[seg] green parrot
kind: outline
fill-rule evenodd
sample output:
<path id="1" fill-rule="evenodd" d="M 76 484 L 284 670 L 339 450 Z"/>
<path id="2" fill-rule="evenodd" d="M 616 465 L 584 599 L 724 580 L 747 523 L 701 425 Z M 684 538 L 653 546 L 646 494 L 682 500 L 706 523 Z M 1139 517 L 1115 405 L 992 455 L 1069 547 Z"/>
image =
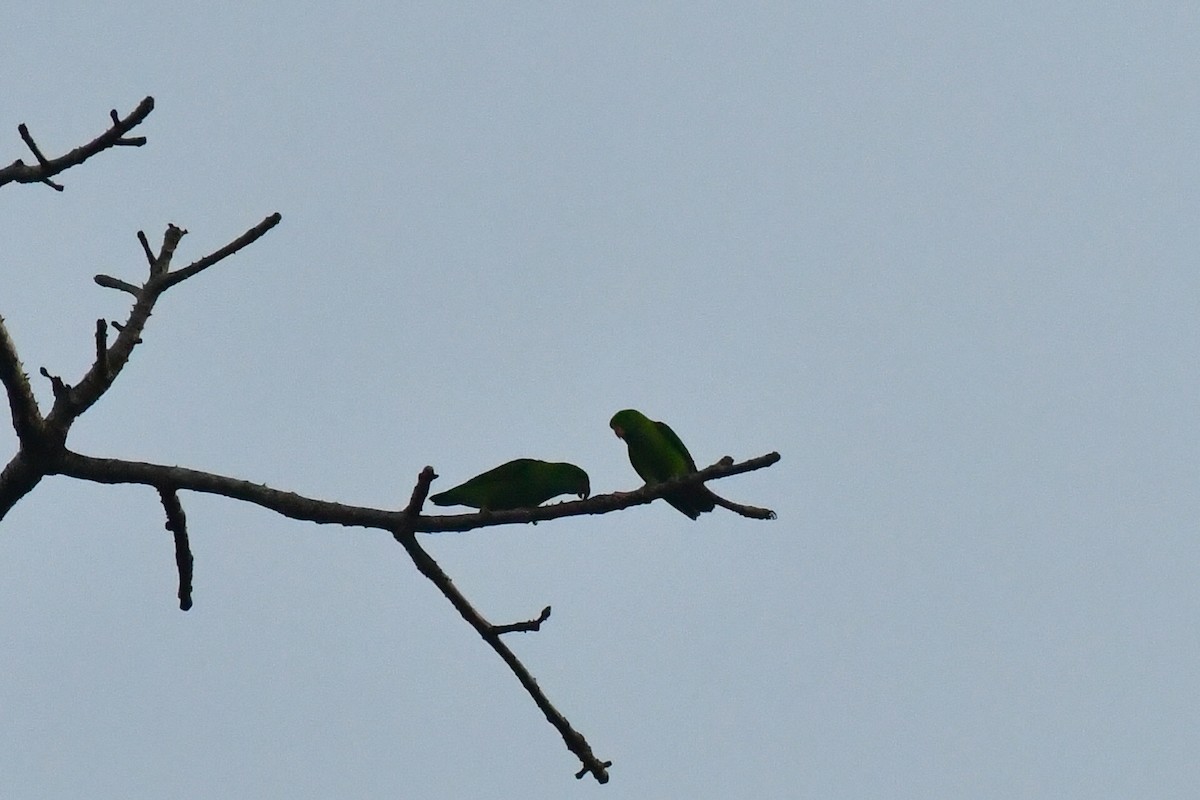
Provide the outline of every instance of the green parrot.
<path id="1" fill-rule="evenodd" d="M 675 432 L 666 423 L 651 420 L 637 410 L 627 409 L 617 412 L 611 419 L 610 426 L 618 437 L 626 442 L 631 463 L 638 475 L 648 484 L 654 484 L 697 471 L 693 458 Z M 700 514 L 714 510 L 716 496 L 702 484 L 694 484 L 673 491 L 664 496 L 669 504 L 692 519 L 697 519 Z"/>
<path id="2" fill-rule="evenodd" d="M 430 501 L 439 506 L 462 505 L 495 511 L 534 507 L 560 494 L 574 494 L 584 499 L 591 493 L 588 473 L 574 464 L 521 458 L 500 465 L 453 488 L 430 497 Z"/>

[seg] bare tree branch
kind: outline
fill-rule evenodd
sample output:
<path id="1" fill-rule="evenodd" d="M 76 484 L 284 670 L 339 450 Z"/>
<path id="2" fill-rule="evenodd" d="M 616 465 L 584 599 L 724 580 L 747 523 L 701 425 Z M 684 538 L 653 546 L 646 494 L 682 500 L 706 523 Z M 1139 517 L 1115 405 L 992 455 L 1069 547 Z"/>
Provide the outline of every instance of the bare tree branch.
<path id="1" fill-rule="evenodd" d="M 18 159 L 6 167 L 0 168 L 0 187 L 10 182 L 27 183 L 43 182 L 58 191 L 64 190 L 62 186 L 49 179 L 54 176 L 85 161 L 103 151 L 115 146 L 143 146 L 146 142 L 145 137 L 125 137 L 126 133 L 143 121 L 154 108 L 154 99 L 148 96 L 125 118 L 119 118 L 115 109 L 109 113 L 113 124 L 108 130 L 93 140 L 57 158 L 49 159 L 44 156 L 23 122 L 18 127 L 19 134 L 34 156 L 38 164 L 31 166 Z"/>
<path id="2" fill-rule="evenodd" d="M 261 506 L 293 519 L 324 524 L 372 528 L 391 531 L 409 529 L 418 533 L 443 533 L 464 532 L 497 525 L 537 522 L 571 516 L 603 514 L 649 503 L 678 488 L 692 483 L 718 479 L 771 466 L 779 460 L 779 453 L 771 453 L 739 463 L 724 460 L 695 473 L 634 491 L 595 495 L 588 499 L 531 508 L 458 515 L 416 516 L 409 518 L 410 510 L 399 511 L 347 505 L 308 497 L 244 480 L 187 468 L 119 459 L 98 458 L 66 450 L 55 465 L 55 474 L 106 484 L 138 484 L 215 494 Z"/>

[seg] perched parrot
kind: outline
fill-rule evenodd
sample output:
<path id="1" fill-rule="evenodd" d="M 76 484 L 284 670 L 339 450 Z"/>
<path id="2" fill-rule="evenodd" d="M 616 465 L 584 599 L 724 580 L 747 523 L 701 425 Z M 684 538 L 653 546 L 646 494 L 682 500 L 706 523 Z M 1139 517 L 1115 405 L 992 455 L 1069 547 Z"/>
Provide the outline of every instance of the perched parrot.
<path id="1" fill-rule="evenodd" d="M 584 470 L 572 464 L 522 458 L 508 462 L 479 475 L 453 488 L 430 497 L 430 501 L 439 506 L 462 505 L 495 511 L 534 507 L 554 497 L 564 494 L 574 494 L 586 499 L 590 493 L 589 477 Z"/>
<path id="2" fill-rule="evenodd" d="M 651 420 L 637 410 L 628 409 L 617 412 L 611 419 L 610 426 L 618 437 L 626 442 L 631 463 L 638 475 L 648 484 L 654 484 L 697 471 L 695 463 L 685 446 L 672 429 L 666 423 Z M 702 484 L 694 484 L 673 491 L 664 496 L 669 504 L 692 519 L 697 519 L 700 513 L 714 510 L 716 496 Z"/>

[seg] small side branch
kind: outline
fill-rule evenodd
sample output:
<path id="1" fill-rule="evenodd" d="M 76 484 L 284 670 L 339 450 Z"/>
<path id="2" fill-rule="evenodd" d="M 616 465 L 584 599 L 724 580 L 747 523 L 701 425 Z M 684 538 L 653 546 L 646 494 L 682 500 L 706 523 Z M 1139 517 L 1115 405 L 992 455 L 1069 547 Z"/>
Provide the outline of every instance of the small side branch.
<path id="1" fill-rule="evenodd" d="M 579 779 L 590 772 L 600 784 L 609 780 L 607 768 L 611 766 L 611 761 L 602 762 L 594 755 L 588 742 L 553 705 L 542 691 L 529 671 L 500 638 L 507 626 L 494 626 L 481 615 L 458 589 L 429 553 L 418 544 L 411 525 L 419 513 L 428 494 L 430 484 L 436 476 L 432 468 L 427 466 L 421 472 L 408 505 L 401 514 L 403 524 L 393 530 L 393 536 L 404 548 L 419 571 L 436 586 L 462 616 L 503 660 L 532 698 L 549 722 L 559 731 L 568 749 L 581 760 L 583 767 L 575 776 Z M 550 608 L 546 607 L 537 625 L 549 616 Z"/>
<path id="2" fill-rule="evenodd" d="M 165 528 L 173 533 L 174 537 L 176 563 L 179 579 L 178 599 L 180 610 L 187 611 L 193 606 L 192 599 L 193 558 L 190 548 L 185 514 L 176 492 L 168 488 L 159 488 L 160 498 L 166 514 Z"/>
<path id="3" fill-rule="evenodd" d="M 551 606 L 547 605 L 536 619 L 515 623 L 511 623 L 503 625 L 494 625 L 491 629 L 493 633 L 500 635 L 515 632 L 535 632 L 539 631 L 541 626 L 551 615 Z"/>
<path id="4" fill-rule="evenodd" d="M 101 274 L 94 277 L 94 281 L 102 287 L 114 289 L 125 292 L 137 297 L 141 288 L 111 276 Z"/>
<path id="5" fill-rule="evenodd" d="M 420 513 L 428 494 L 432 481 L 439 477 L 431 466 L 425 466 L 419 475 L 408 504 L 403 513 L 410 521 Z"/>
<path id="6" fill-rule="evenodd" d="M 144 231 L 139 230 L 137 233 L 137 237 L 150 266 L 153 267 L 157 258 L 153 252 Z"/>
<path id="7" fill-rule="evenodd" d="M 27 126 L 23 123 L 18 126 L 18 133 L 38 163 L 29 166 L 19 159 L 0 169 L 0 187 L 10 182 L 27 183 L 43 183 L 61 192 L 65 188 L 49 179 L 54 176 L 85 161 L 103 151 L 115 146 L 143 146 L 146 142 L 145 137 L 126 137 L 125 134 L 145 120 L 154 107 L 154 98 L 147 97 L 127 116 L 121 119 L 115 110 L 110 111 L 111 127 L 93 140 L 57 158 L 47 158 L 35 142 Z"/>
<path id="8" fill-rule="evenodd" d="M 772 509 L 761 508 L 737 503 L 714 494 L 713 497 L 716 504 L 742 516 L 749 518 L 764 520 L 773 520 L 777 518 L 776 514 Z"/>

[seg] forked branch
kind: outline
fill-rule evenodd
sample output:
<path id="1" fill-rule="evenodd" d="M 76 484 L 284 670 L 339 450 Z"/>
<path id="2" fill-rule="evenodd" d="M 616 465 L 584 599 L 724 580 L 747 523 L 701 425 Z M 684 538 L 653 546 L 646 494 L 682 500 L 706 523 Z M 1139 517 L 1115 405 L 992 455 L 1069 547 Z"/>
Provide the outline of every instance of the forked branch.
<path id="1" fill-rule="evenodd" d="M 65 187 L 49 179 L 54 176 L 85 161 L 110 147 L 123 146 L 140 147 L 146 143 L 145 137 L 126 137 L 125 134 L 145 120 L 154 107 L 154 98 L 147 96 L 127 117 L 121 118 L 115 109 L 110 112 L 111 127 L 95 139 L 57 158 L 47 158 L 38 146 L 25 123 L 18 125 L 19 135 L 32 153 L 37 163 L 29 166 L 19 159 L 0 169 L 0 187 L 10 182 L 27 183 L 42 182 L 61 192 Z"/>
<path id="2" fill-rule="evenodd" d="M 410 524 L 393 530 L 394 538 L 404 547 L 417 569 L 434 584 L 478 634 L 501 658 L 517 678 L 551 725 L 560 733 L 568 749 L 578 757 L 583 765 L 576 777 L 581 778 L 590 772 L 601 785 L 609 780 L 608 769 L 612 762 L 598 760 L 584 736 L 572 727 L 567 719 L 550 701 L 529 671 L 500 638 L 505 626 L 494 626 L 478 612 L 431 556 L 418 543 L 410 522 L 417 519 L 435 474 L 431 467 L 425 467 L 419 477 L 408 507 L 401 514 Z M 548 606 L 538 621 L 538 625 L 550 615 Z"/>
<path id="3" fill-rule="evenodd" d="M 281 216 L 276 212 L 229 243 L 178 271 L 169 269 L 175 250 L 186 231 L 174 225 L 168 225 L 162 247 L 151 262 L 148 279 L 139 287 L 109 276 L 96 276 L 97 284 L 129 292 L 135 300 L 124 324 L 113 324 L 119 335 L 109 345 L 107 325 L 103 320 L 97 321 L 94 363 L 79 382 L 73 386 L 43 368 L 39 371 L 51 381 L 54 399 L 50 413 L 43 417 L 35 399 L 14 342 L 0 318 L 0 382 L 5 386 L 13 423 L 20 445 L 18 452 L 0 474 L 0 519 L 47 474 L 53 474 L 67 451 L 65 445 L 69 431 L 74 422 L 108 390 L 127 363 L 158 300 L 165 291 L 252 243 L 280 222 Z"/>

